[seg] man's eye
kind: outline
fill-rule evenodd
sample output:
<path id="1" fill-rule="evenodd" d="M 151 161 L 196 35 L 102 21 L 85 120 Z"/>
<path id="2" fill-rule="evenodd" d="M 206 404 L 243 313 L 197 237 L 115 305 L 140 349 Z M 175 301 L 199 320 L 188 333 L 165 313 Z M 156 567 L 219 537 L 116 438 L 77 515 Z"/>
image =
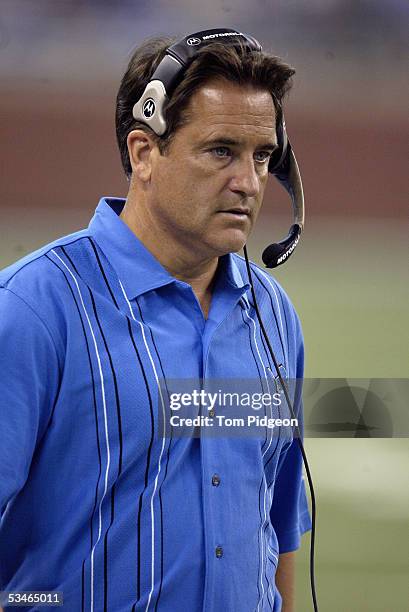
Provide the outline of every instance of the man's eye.
<path id="1" fill-rule="evenodd" d="M 216 147 L 212 149 L 212 152 L 219 158 L 223 158 L 227 157 L 230 153 L 230 149 L 227 147 Z"/>
<path id="2" fill-rule="evenodd" d="M 271 155 L 271 153 L 267 151 L 257 151 L 254 156 L 256 161 L 260 163 L 263 163 L 270 159 Z"/>

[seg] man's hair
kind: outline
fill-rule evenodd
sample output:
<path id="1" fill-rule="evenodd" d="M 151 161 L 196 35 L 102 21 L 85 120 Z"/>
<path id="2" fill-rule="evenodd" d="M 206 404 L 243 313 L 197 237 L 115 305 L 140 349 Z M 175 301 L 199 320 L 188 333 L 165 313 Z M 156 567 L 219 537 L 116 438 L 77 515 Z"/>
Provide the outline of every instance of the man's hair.
<path id="1" fill-rule="evenodd" d="M 147 125 L 134 119 L 132 112 L 134 104 L 140 99 L 155 70 L 164 56 L 167 48 L 179 39 L 164 37 L 155 37 L 147 40 L 134 51 L 119 87 L 116 105 L 116 134 L 123 167 L 128 178 L 132 172 L 127 145 L 127 136 L 133 129 L 141 129 L 148 133 L 156 140 L 161 154 L 165 154 L 173 136 L 178 128 L 187 123 L 189 119 L 185 111 L 193 94 L 206 83 L 213 79 L 224 79 L 242 86 L 249 86 L 269 91 L 272 95 L 275 105 L 279 104 L 291 87 L 291 78 L 295 73 L 294 69 L 275 56 L 268 53 L 248 50 L 242 42 L 238 47 L 220 42 L 213 42 L 203 46 L 185 72 L 183 78 L 176 88 L 165 108 L 167 127 L 165 134 L 160 138 Z"/>

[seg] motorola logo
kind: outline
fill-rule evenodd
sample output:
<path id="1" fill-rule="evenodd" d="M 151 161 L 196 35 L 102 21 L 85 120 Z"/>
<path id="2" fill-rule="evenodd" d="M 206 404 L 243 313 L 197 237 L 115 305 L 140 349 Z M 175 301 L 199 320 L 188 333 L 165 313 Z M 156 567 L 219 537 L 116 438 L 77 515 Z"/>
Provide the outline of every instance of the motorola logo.
<path id="1" fill-rule="evenodd" d="M 156 108 L 155 101 L 151 98 L 149 98 L 144 102 L 142 110 L 144 117 L 149 118 L 150 118 L 154 115 Z"/>
<path id="2" fill-rule="evenodd" d="M 201 43 L 201 39 L 195 37 L 191 37 L 187 39 L 187 43 L 189 46 L 193 46 L 198 45 Z"/>
<path id="3" fill-rule="evenodd" d="M 239 32 L 225 32 L 223 33 L 218 33 L 207 35 L 203 37 L 203 40 L 207 40 L 222 37 L 240 36 L 244 36 L 245 35 Z"/>
<path id="4" fill-rule="evenodd" d="M 299 234 L 296 239 L 295 239 L 293 243 L 287 251 L 277 259 L 277 264 L 279 264 L 284 261 L 289 257 L 296 247 L 299 241 L 300 237 Z"/>

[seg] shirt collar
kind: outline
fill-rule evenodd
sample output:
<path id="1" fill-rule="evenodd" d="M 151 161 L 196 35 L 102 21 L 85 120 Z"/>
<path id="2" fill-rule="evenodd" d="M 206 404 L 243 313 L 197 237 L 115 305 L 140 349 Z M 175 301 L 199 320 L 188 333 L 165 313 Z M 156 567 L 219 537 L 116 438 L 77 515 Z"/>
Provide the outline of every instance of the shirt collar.
<path id="1" fill-rule="evenodd" d="M 89 224 L 89 231 L 106 256 L 124 286 L 128 298 L 132 299 L 142 294 L 165 285 L 179 281 L 168 272 L 122 220 L 119 216 L 125 204 L 125 199 L 120 198 L 104 197 L 99 202 L 94 215 Z M 244 281 L 232 254 L 227 254 L 219 258 L 218 280 L 217 285 L 227 285 L 234 288 L 237 292 L 243 294 L 249 289 L 249 285 Z"/>

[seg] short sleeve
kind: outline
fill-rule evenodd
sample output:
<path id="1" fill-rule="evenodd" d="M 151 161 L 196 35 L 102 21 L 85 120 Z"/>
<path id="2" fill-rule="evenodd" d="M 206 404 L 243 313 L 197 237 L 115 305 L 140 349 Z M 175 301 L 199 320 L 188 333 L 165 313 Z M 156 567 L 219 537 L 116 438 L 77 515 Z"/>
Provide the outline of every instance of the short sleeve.
<path id="1" fill-rule="evenodd" d="M 58 392 L 59 370 L 59 363 L 54 343 L 47 326 L 25 300 L 6 288 L 0 288 L 0 515 L 4 510 L 7 504 L 24 485 L 27 478 L 35 449 L 48 424 Z"/>
<path id="2" fill-rule="evenodd" d="M 311 523 L 302 471 L 302 456 L 297 439 L 294 439 L 287 451 L 278 473 L 274 488 L 274 495 L 270 515 L 271 521 L 277 536 L 280 554 L 296 550 L 299 548 L 302 534 L 311 529 Z"/>
<path id="3" fill-rule="evenodd" d="M 289 447 L 285 450 L 285 454 L 280 459 L 274 489 L 273 503 L 270 512 L 271 521 L 277 536 L 280 553 L 290 552 L 299 549 L 302 534 L 311 529 L 311 522 L 308 505 L 303 474 L 303 463 L 301 451 L 298 440 L 295 436 Z M 289 349 L 295 361 L 294 371 L 296 378 L 291 380 L 289 387 L 294 389 L 294 408 L 298 421 L 299 428 L 302 436 L 303 430 L 302 383 L 304 371 L 304 345 L 300 321 L 292 307 L 289 319 Z"/>

